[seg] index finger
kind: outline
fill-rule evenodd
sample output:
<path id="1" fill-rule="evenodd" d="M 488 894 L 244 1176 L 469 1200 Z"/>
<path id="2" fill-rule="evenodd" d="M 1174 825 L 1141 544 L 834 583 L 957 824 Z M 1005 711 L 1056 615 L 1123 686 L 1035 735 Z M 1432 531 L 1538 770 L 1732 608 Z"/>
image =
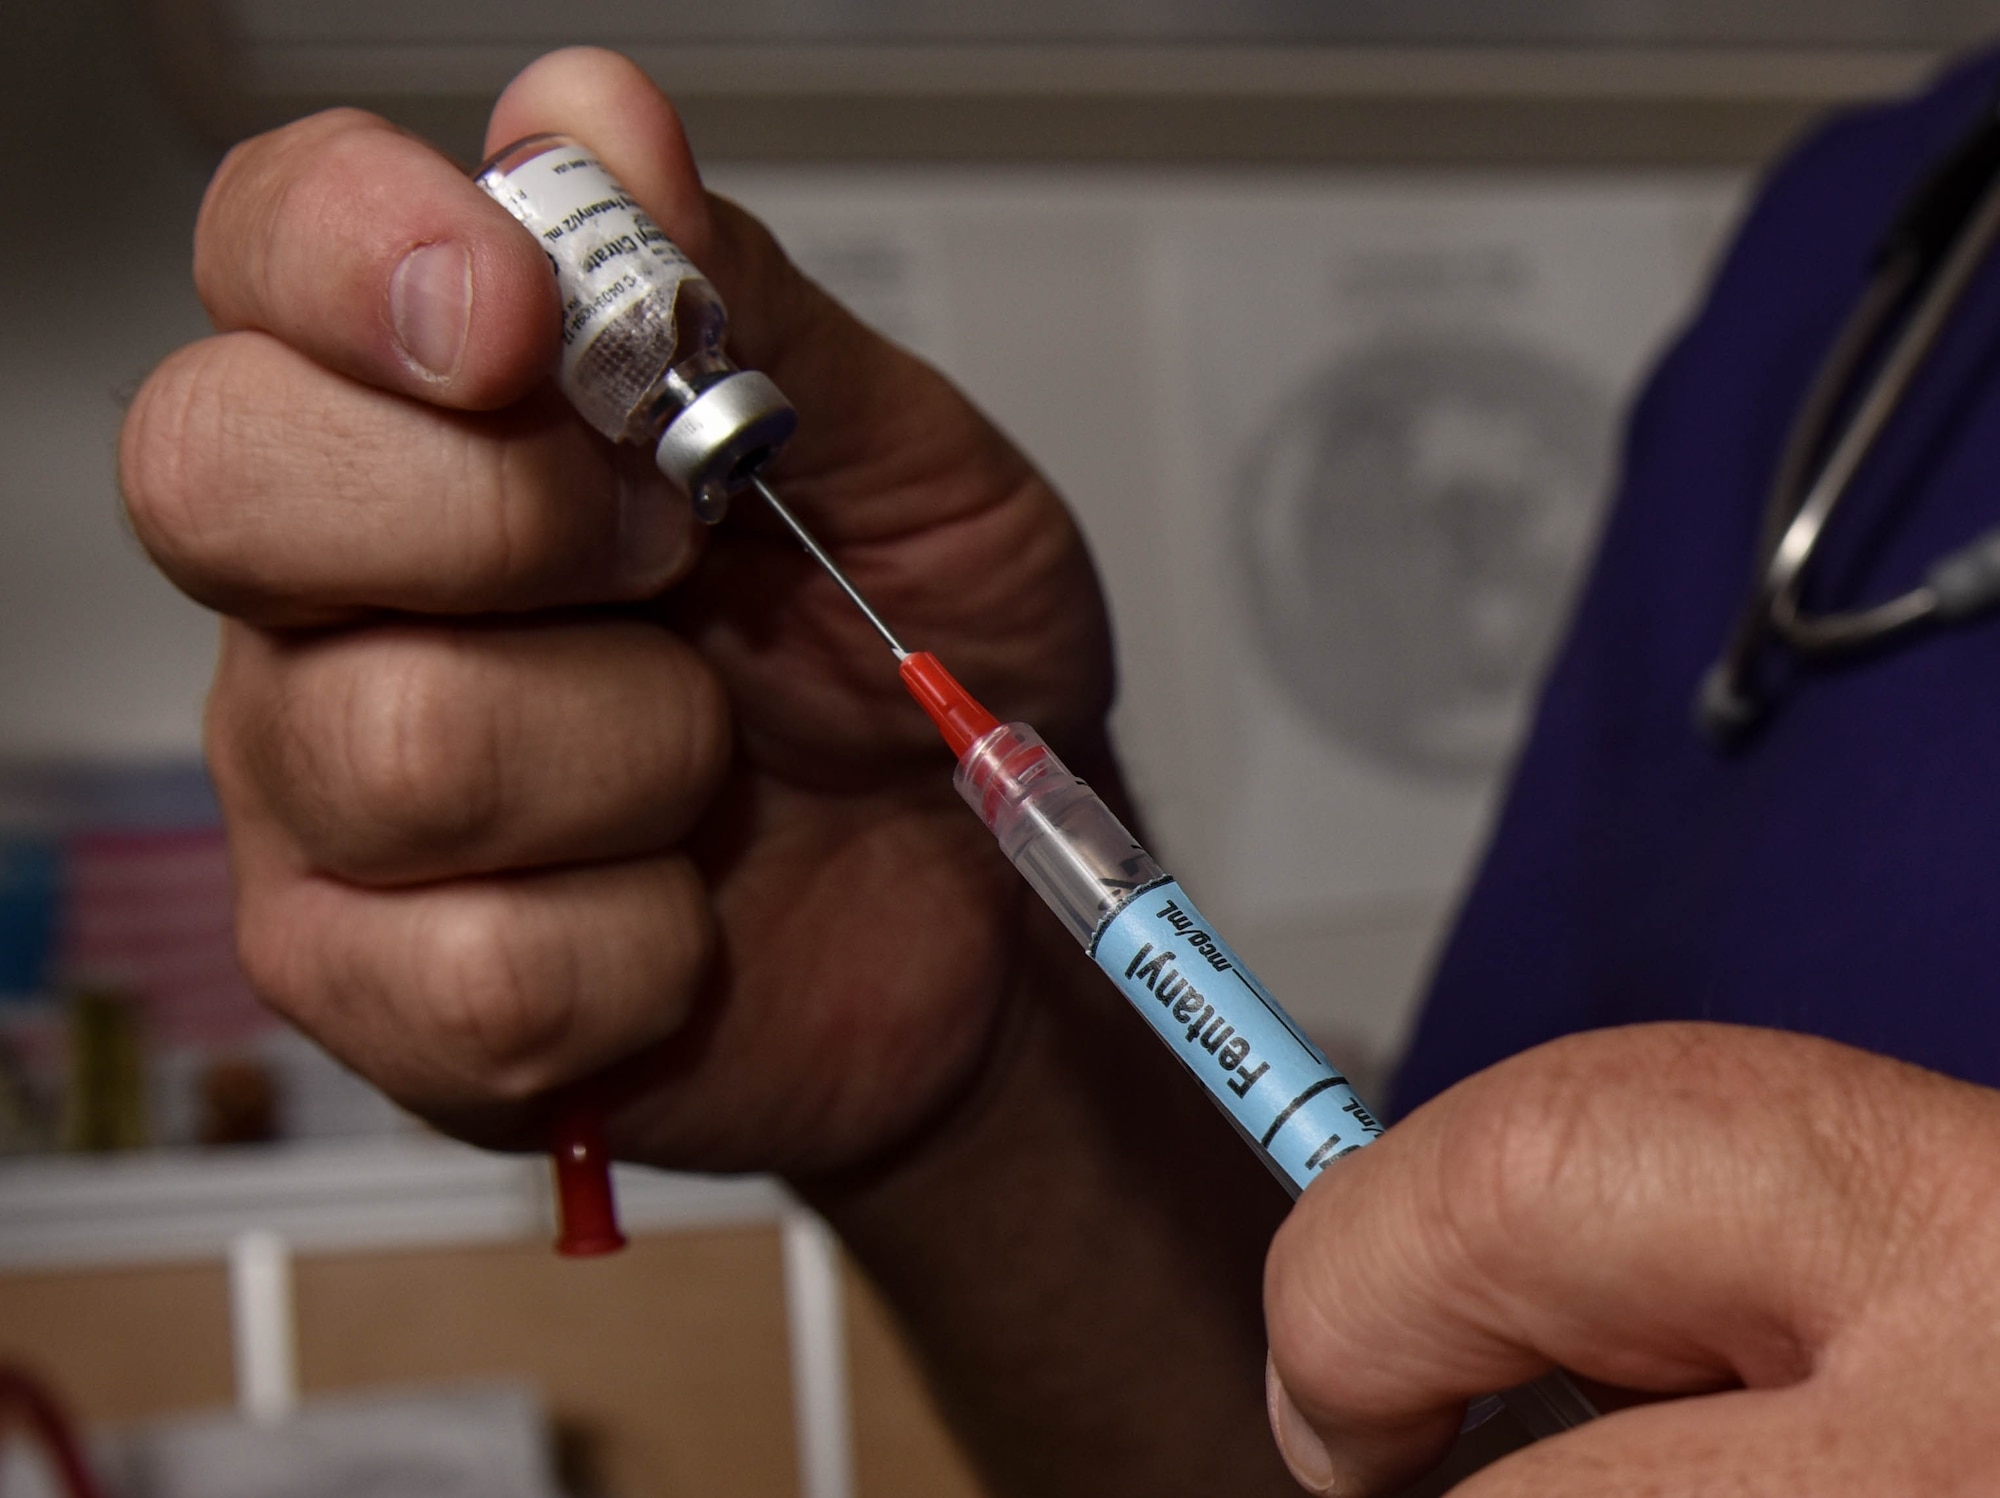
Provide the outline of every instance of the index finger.
<path id="1" fill-rule="evenodd" d="M 318 114 L 240 144 L 229 153 L 210 184 L 197 220 L 194 265 L 197 289 L 219 329 L 267 331 L 324 365 L 366 383 L 461 409 L 493 409 L 510 403 L 550 373 L 556 350 L 558 307 L 548 264 L 532 240 L 453 163 L 425 144 L 364 111 L 342 109 Z"/>

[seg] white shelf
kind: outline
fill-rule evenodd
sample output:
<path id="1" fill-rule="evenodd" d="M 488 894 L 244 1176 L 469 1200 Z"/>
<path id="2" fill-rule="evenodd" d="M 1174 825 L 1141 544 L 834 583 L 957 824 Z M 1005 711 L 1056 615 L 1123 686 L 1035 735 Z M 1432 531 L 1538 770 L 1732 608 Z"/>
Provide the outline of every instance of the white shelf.
<path id="1" fill-rule="evenodd" d="M 370 1249 L 547 1238 L 552 1235 L 548 1165 L 540 1159 L 494 1155 L 431 1138 L 386 1138 L 211 1152 L 176 1152 L 97 1159 L 27 1159 L 0 1163 L 0 1270 L 219 1259 L 237 1234 L 257 1230 L 276 1232 L 298 1252 Z M 628 1233 L 776 1222 L 792 1200 L 770 1177 L 719 1178 L 665 1173 L 621 1166 L 616 1170 L 622 1218 Z"/>

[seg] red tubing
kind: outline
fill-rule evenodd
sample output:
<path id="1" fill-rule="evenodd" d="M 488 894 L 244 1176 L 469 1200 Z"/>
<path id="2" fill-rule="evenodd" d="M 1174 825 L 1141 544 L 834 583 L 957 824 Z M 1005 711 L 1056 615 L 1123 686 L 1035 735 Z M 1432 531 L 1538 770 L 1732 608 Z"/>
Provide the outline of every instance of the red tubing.
<path id="1" fill-rule="evenodd" d="M 586 1102 L 567 1104 L 557 1118 L 552 1153 L 558 1212 L 557 1252 L 569 1257 L 589 1257 L 614 1253 L 628 1243 L 619 1226 L 608 1151 L 600 1111 Z"/>
<path id="2" fill-rule="evenodd" d="M 0 1364 L 0 1436 L 16 1412 L 24 1424 L 38 1437 L 62 1480 L 68 1498 L 103 1498 L 103 1489 L 85 1462 L 79 1440 L 59 1404 L 42 1384 L 20 1368 Z"/>
<path id="3" fill-rule="evenodd" d="M 999 726 L 997 720 L 951 676 L 933 654 L 917 651 L 904 657 L 898 670 L 908 691 L 934 722 L 955 757 L 962 758 L 970 746 Z"/>

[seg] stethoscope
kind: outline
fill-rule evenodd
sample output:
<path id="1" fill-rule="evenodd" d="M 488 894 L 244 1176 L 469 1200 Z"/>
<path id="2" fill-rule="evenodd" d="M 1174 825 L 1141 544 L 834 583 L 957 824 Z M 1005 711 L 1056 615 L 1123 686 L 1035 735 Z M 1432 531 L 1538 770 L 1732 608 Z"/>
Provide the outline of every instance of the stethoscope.
<path id="1" fill-rule="evenodd" d="M 1804 573 L 1837 508 L 2000 233 L 2000 100 L 1995 100 L 1972 130 L 1914 191 L 1876 253 L 1868 286 L 1818 370 L 1788 434 L 1764 514 L 1753 587 L 1718 661 L 1704 675 L 1695 699 L 1696 724 L 1719 747 L 1739 742 L 1767 708 L 1753 678 L 1761 650 L 1774 636 L 1802 656 L 1821 657 L 1856 650 L 1928 624 L 1959 624 L 2000 603 L 2000 527 L 1935 560 L 1921 584 L 1885 602 L 1845 611 L 1810 613 L 1799 602 Z M 1848 405 L 1858 370 L 1882 348 L 1890 326 L 1902 323 L 1858 399 Z"/>

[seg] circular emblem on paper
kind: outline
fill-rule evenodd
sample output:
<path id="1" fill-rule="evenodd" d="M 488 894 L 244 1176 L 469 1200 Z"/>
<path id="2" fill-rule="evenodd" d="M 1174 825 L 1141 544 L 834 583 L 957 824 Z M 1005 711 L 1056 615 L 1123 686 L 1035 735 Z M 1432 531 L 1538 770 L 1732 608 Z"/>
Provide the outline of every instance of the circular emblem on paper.
<path id="1" fill-rule="evenodd" d="M 1615 413 L 1599 382 L 1550 353 L 1501 335 L 1415 333 L 1380 340 L 1333 362 L 1299 387 L 1252 449 L 1244 489 L 1250 511 L 1240 529 L 1239 568 L 1258 645 L 1282 692 L 1323 729 L 1386 767 L 1431 778 L 1483 779 L 1505 761 L 1518 740 L 1541 671 L 1568 609 L 1575 574 L 1592 534 L 1609 465 Z"/>

